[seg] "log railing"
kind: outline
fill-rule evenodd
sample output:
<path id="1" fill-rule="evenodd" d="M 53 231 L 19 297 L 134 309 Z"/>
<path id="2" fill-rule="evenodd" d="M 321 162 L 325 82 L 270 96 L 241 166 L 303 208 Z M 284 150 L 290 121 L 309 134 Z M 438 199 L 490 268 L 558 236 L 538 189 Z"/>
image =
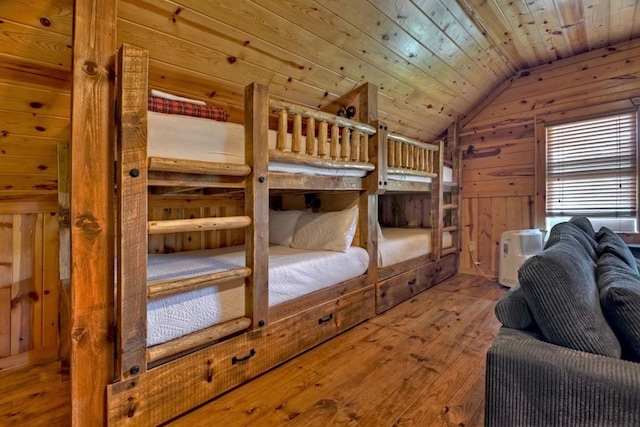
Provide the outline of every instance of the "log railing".
<path id="1" fill-rule="evenodd" d="M 276 148 L 270 151 L 270 160 L 312 166 L 322 167 L 359 169 L 367 171 L 372 171 L 376 167 L 369 162 L 368 143 L 369 136 L 376 134 L 376 129 L 372 126 L 347 119 L 343 117 L 276 100 L 270 98 L 269 103 L 270 111 L 278 116 L 278 124 Z M 291 121 L 291 131 L 289 134 L 289 125 Z"/>
<path id="2" fill-rule="evenodd" d="M 387 135 L 388 158 L 387 170 L 388 174 L 412 175 L 417 176 L 436 177 L 438 174 L 439 145 L 426 143 L 405 136 L 389 133 Z"/>

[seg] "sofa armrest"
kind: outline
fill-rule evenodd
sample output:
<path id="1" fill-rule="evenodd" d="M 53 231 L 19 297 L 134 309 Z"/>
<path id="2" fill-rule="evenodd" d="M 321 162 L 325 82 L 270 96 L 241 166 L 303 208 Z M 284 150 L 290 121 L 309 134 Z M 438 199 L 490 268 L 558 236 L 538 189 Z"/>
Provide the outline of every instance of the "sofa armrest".
<path id="1" fill-rule="evenodd" d="M 535 333 L 502 327 L 487 354 L 485 417 L 485 426 L 529 426 L 640 426 L 640 364 L 574 350 L 541 341 Z"/>

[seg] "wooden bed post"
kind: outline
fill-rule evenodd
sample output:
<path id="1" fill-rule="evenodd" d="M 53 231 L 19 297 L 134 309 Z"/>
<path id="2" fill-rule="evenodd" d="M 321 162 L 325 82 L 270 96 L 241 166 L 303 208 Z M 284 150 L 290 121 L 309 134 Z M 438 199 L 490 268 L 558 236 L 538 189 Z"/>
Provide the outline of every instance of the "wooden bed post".
<path id="1" fill-rule="evenodd" d="M 117 243 L 118 247 L 117 279 L 117 348 L 119 352 L 116 367 L 116 376 L 122 380 L 145 373 L 147 365 L 146 355 L 147 343 L 146 325 L 147 317 L 147 230 L 148 212 L 147 193 L 148 189 L 147 152 L 147 107 L 148 51 L 124 43 L 118 53 L 117 89 L 119 101 L 117 107 L 118 130 L 117 135 L 118 148 L 117 169 L 118 211 Z"/>
<path id="2" fill-rule="evenodd" d="M 443 165 L 444 159 L 444 144 L 440 140 L 438 152 L 436 155 L 437 164 L 436 169 L 438 174 L 437 179 L 432 180 L 431 196 L 432 224 L 432 259 L 437 260 L 441 258 L 442 248 L 443 217 L 444 213 L 443 204 L 443 189 L 442 182 L 444 169 Z"/>
<path id="3" fill-rule="evenodd" d="M 369 161 L 377 166 L 367 177 L 365 186 L 367 191 L 360 195 L 359 220 L 360 240 L 368 251 L 369 257 L 369 263 L 367 277 L 368 284 L 372 285 L 378 282 L 378 237 L 377 233 L 378 215 L 378 195 L 384 192 L 383 186 L 386 174 L 386 151 L 384 147 L 385 140 L 380 138 L 387 136 L 385 132 L 381 133 L 381 129 L 384 125 L 379 122 L 378 109 L 378 91 L 377 86 L 371 83 L 365 83 L 357 89 L 359 93 L 358 102 L 358 121 L 373 126 L 377 131 L 374 135 L 370 135 L 368 139 L 368 147 Z"/>
<path id="4" fill-rule="evenodd" d="M 71 412 L 71 424 L 75 426 L 98 426 L 105 424 L 105 389 L 114 377 L 113 327 L 114 230 L 113 187 L 114 139 L 112 77 L 114 73 L 114 55 L 116 43 L 116 0 L 95 1 L 75 0 L 74 5 L 72 109 L 71 114 L 71 194 L 70 218 L 71 232 L 71 358 L 70 362 L 72 407 Z"/>
<path id="5" fill-rule="evenodd" d="M 246 265 L 253 271 L 246 283 L 245 302 L 246 314 L 251 320 L 251 330 L 261 329 L 268 324 L 268 201 L 269 192 L 268 171 L 268 133 L 269 109 L 268 88 L 262 85 L 253 83 L 245 88 L 245 163 L 251 167 L 251 172 L 245 181 L 245 214 L 252 219 L 251 225 L 246 228 L 245 240 L 246 252 Z"/>

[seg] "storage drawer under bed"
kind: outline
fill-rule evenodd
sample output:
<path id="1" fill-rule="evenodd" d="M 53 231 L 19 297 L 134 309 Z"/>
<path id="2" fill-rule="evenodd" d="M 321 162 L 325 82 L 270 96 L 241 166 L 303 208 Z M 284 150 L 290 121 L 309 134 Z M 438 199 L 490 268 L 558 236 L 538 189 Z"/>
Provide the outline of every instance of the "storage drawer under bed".
<path id="1" fill-rule="evenodd" d="M 452 254 L 444 257 L 439 260 L 410 270 L 380 282 L 376 286 L 376 311 L 379 314 L 423 291 L 451 276 L 456 273 L 457 267 L 457 254 Z"/>

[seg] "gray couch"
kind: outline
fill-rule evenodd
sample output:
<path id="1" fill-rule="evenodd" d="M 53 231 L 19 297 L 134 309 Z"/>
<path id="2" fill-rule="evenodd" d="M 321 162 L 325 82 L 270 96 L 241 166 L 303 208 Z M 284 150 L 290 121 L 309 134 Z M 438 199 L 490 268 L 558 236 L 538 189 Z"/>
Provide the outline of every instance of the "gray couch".
<path id="1" fill-rule="evenodd" d="M 640 276 L 635 258 L 616 234 L 604 228 L 595 233 L 587 218 L 575 218 L 552 228 L 544 252 L 527 260 L 519 271 L 520 287 L 513 288 L 496 306 L 496 315 L 503 325 L 487 354 L 485 426 L 515 427 L 520 426 L 640 426 L 640 312 Z"/>

